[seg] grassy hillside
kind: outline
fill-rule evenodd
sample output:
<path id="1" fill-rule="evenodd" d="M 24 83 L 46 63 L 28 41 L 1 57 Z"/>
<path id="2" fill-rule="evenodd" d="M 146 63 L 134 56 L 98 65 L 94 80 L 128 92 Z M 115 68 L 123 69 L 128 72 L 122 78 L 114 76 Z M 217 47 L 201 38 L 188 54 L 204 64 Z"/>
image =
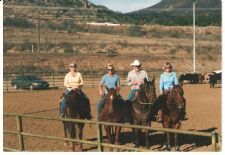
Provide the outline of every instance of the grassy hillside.
<path id="1" fill-rule="evenodd" d="M 156 5 L 137 11 L 126 14 L 133 20 L 139 23 L 150 23 L 154 24 L 171 25 L 192 25 L 193 13 L 193 0 L 163 0 Z M 196 7 L 196 25 L 201 26 L 214 25 L 221 26 L 221 0 L 197 0 Z"/>

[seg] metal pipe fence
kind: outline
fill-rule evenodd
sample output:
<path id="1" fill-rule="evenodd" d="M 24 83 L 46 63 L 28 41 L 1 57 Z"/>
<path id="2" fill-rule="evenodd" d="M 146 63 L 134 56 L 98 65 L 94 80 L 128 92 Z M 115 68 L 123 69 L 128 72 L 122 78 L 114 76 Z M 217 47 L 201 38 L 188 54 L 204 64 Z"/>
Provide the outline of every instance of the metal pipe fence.
<path id="1" fill-rule="evenodd" d="M 52 72 L 47 73 L 43 73 L 39 72 L 41 73 L 4 73 L 3 76 L 3 92 L 10 92 L 17 91 L 21 91 L 21 90 L 16 89 L 11 85 L 11 81 L 17 77 L 15 76 L 24 75 L 34 75 L 48 82 L 49 84 L 49 89 L 64 89 L 64 78 L 66 73 L 60 72 L 56 73 Z M 102 77 L 102 75 L 98 74 L 92 74 L 88 75 L 83 75 L 84 85 L 84 87 L 93 87 L 93 88 L 99 85 Z M 124 75 L 122 75 L 121 74 L 120 79 L 121 86 L 127 86 L 126 78 L 128 78 Z M 152 74 L 151 72 L 151 80 L 154 76 L 156 79 L 156 84 L 159 80 L 159 74 Z"/>
<path id="2" fill-rule="evenodd" d="M 24 142 L 24 136 L 35 137 L 61 141 L 67 141 L 80 143 L 98 146 L 98 151 L 102 152 L 103 150 L 104 152 L 103 147 L 107 147 L 121 149 L 133 151 L 146 151 L 148 152 L 153 150 L 131 147 L 127 146 L 117 145 L 105 143 L 103 142 L 102 133 L 102 126 L 105 125 L 129 128 L 137 129 L 141 129 L 153 131 L 157 131 L 175 133 L 190 135 L 200 136 L 207 137 L 211 138 L 212 150 L 213 151 L 219 151 L 218 149 L 218 144 L 219 146 L 220 150 L 221 148 L 221 142 L 219 139 L 221 139 L 220 135 L 216 132 L 215 131 L 211 132 L 200 132 L 183 130 L 179 130 L 163 128 L 156 128 L 145 126 L 134 125 L 117 123 L 105 122 L 89 120 L 73 119 L 66 119 L 52 118 L 40 116 L 26 115 L 24 115 L 20 114 L 20 115 L 9 113 L 5 113 L 2 115 L 7 116 L 12 116 L 17 118 L 17 131 L 2 130 L 4 134 L 14 134 L 18 135 L 19 148 L 18 149 L 3 147 L 4 152 L 5 151 L 25 151 Z M 46 120 L 53 121 L 63 121 L 80 123 L 89 124 L 95 124 L 97 129 L 97 141 L 94 142 L 92 141 L 83 140 L 66 138 L 51 136 L 35 134 L 23 132 L 23 127 L 22 118 L 29 118 Z M 217 138 L 219 141 L 219 145 L 218 143 L 217 145 Z"/>

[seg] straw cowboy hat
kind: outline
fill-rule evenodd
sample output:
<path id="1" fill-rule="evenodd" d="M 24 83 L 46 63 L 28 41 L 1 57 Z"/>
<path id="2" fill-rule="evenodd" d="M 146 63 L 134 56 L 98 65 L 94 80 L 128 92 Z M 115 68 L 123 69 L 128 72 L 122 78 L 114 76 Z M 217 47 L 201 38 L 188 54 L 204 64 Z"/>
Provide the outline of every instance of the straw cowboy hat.
<path id="1" fill-rule="evenodd" d="M 129 65 L 134 66 L 141 66 L 142 64 L 139 60 L 135 60 Z"/>

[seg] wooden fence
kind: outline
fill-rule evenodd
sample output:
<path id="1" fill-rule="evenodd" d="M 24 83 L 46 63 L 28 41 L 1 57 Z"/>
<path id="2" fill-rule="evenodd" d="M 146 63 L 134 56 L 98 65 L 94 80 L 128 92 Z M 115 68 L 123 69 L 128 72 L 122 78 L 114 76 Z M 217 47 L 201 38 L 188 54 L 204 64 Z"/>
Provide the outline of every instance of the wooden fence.
<path id="1" fill-rule="evenodd" d="M 219 136 L 217 132 L 200 132 L 190 131 L 180 130 L 161 128 L 155 128 L 151 127 L 134 125 L 117 123 L 104 122 L 88 120 L 74 119 L 63 119 L 44 117 L 40 116 L 26 115 L 20 115 L 9 113 L 4 113 L 3 115 L 8 117 L 11 116 L 16 117 L 17 123 L 17 131 L 2 130 L 4 134 L 14 134 L 18 135 L 19 148 L 15 149 L 16 148 L 9 148 L 3 147 L 4 152 L 5 151 L 26 151 L 24 145 L 24 136 L 35 137 L 61 141 L 67 141 L 80 143 L 98 146 L 98 151 L 104 151 L 102 147 L 107 147 L 121 149 L 135 151 L 152 151 L 152 150 L 140 148 L 131 147 L 127 146 L 117 145 L 105 143 L 103 142 L 102 133 L 102 125 L 118 126 L 121 127 L 132 128 L 148 130 L 153 131 L 157 131 L 175 133 L 190 135 L 209 137 L 211 140 L 212 147 L 212 151 L 221 151 L 217 148 L 221 148 L 221 136 Z M 97 137 L 97 141 L 91 141 L 75 139 L 66 138 L 51 136 L 35 134 L 23 132 L 23 123 L 22 119 L 24 118 L 29 118 L 46 120 L 51 121 L 65 121 L 81 123 L 90 124 L 95 124 L 97 128 L 96 131 Z M 219 143 L 217 145 L 217 138 Z"/>

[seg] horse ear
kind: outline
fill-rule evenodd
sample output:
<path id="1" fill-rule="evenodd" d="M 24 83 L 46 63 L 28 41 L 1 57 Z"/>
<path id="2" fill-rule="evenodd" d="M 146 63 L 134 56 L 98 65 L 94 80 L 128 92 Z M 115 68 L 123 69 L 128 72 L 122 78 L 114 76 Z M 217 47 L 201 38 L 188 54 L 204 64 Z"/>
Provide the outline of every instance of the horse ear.
<path id="1" fill-rule="evenodd" d="M 182 87 L 183 85 L 183 81 L 179 83 L 179 86 Z"/>
<path id="2" fill-rule="evenodd" d="M 147 78 L 144 78 L 144 83 L 147 83 Z"/>
<path id="3" fill-rule="evenodd" d="M 152 80 L 153 85 L 155 82 L 155 76 Z"/>
<path id="4" fill-rule="evenodd" d="M 109 91 L 109 88 L 106 86 L 105 86 L 107 91 Z"/>

